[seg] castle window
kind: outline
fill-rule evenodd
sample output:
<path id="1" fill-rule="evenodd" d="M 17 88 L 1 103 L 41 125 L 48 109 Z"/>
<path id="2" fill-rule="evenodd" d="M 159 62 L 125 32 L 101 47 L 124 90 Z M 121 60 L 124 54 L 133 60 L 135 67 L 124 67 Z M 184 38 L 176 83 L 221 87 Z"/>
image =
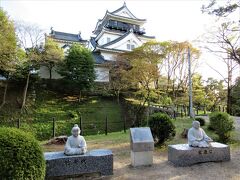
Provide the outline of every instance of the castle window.
<path id="1" fill-rule="evenodd" d="M 130 50 L 131 50 L 131 44 L 127 44 L 127 49 Z"/>
<path id="2" fill-rule="evenodd" d="M 111 38 L 109 37 L 107 37 L 107 43 L 111 41 Z"/>

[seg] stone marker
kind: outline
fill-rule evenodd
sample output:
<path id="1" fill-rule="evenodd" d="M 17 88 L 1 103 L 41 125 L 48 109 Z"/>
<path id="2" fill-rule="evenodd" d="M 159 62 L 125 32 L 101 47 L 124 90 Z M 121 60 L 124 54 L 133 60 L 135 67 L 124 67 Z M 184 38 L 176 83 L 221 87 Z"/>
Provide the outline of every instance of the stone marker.
<path id="1" fill-rule="evenodd" d="M 209 147 L 206 148 L 192 147 L 187 144 L 183 144 L 171 145 L 168 146 L 168 160 L 177 166 L 189 166 L 197 163 L 208 162 L 226 161 L 230 161 L 230 149 L 228 145 L 223 144 L 215 142 L 211 142 Z"/>
<path id="2" fill-rule="evenodd" d="M 154 142 L 151 131 L 149 127 L 144 127 L 140 128 L 130 128 L 130 136 L 131 144 L 130 142 L 131 148 L 131 163 L 133 167 L 145 165 L 152 165 L 153 161 Z"/>
<path id="3" fill-rule="evenodd" d="M 99 149 L 95 150 L 93 150 L 86 153 L 82 155 L 78 155 L 68 156 L 64 155 L 64 152 L 50 152 L 44 153 L 45 158 L 46 162 L 46 179 L 49 179 L 59 177 L 63 178 L 74 177 L 78 175 L 95 173 L 99 173 L 102 175 L 112 175 L 113 173 L 113 155 L 111 150 Z"/>

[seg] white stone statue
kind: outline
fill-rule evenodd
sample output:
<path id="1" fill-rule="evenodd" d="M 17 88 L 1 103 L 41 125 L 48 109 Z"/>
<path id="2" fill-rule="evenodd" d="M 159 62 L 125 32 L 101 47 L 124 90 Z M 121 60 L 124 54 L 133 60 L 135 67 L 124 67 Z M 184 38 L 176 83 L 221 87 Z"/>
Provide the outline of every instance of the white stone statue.
<path id="1" fill-rule="evenodd" d="M 188 134 L 188 142 L 189 146 L 198 147 L 208 147 L 210 146 L 210 142 L 214 141 L 209 137 L 206 135 L 205 131 L 201 128 L 200 127 L 200 122 L 198 121 L 193 121 L 192 126 L 193 127 L 189 129 Z"/>
<path id="2" fill-rule="evenodd" d="M 72 131 L 72 136 L 68 137 L 64 150 L 64 154 L 67 155 L 78 155 L 83 154 L 87 152 L 87 147 L 86 142 L 83 136 L 80 136 L 80 131 L 81 131 L 77 124 L 75 124 L 74 127 L 73 126 L 71 133 Z"/>

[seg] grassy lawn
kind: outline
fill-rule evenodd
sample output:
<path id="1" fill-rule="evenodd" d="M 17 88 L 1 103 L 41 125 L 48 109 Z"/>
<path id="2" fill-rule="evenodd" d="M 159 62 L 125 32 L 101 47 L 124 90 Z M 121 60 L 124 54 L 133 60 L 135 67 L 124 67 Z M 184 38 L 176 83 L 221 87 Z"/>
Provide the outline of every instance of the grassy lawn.
<path id="1" fill-rule="evenodd" d="M 85 135 L 100 134 L 105 132 L 105 123 L 107 117 L 108 125 L 108 131 L 111 132 L 119 131 L 123 130 L 123 123 L 121 115 L 121 109 L 119 104 L 117 104 L 115 100 L 109 98 L 105 98 L 94 96 L 86 98 L 82 97 L 81 102 L 78 102 L 78 96 L 73 96 L 63 95 L 61 96 L 50 91 L 38 92 L 37 97 L 35 102 L 31 102 L 31 106 L 28 107 L 28 112 L 21 116 L 21 124 L 20 128 L 26 131 L 32 132 L 39 140 L 43 140 L 50 139 L 52 135 L 53 130 L 53 118 L 55 118 L 55 136 L 64 135 L 69 135 L 70 131 L 74 124 L 80 124 L 80 117 L 82 120 L 82 128 Z"/>

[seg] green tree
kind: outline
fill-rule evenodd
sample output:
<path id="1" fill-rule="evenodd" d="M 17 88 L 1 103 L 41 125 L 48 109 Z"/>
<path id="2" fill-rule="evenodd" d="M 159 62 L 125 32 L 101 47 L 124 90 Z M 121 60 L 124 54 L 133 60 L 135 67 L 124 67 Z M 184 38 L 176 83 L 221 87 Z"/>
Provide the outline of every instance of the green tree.
<path id="1" fill-rule="evenodd" d="M 16 52 L 17 46 L 17 42 L 14 27 L 13 23 L 9 18 L 7 15 L 7 14 L 1 7 L 0 9 L 0 50 L 0 69 L 3 70 L 11 69 L 13 64 L 14 64 L 12 60 L 15 59 Z"/>
<path id="2" fill-rule="evenodd" d="M 6 101 L 6 97 L 8 86 L 8 80 L 10 76 L 10 74 L 14 71 L 17 61 L 17 54 L 18 56 L 17 50 L 18 52 L 16 36 L 13 23 L 8 17 L 6 12 L 1 8 L 0 9 L 0 57 L 0 75 L 4 76 L 6 78 L 4 92 L 2 102 L 0 105 L 0 109 L 5 105 Z"/>
<path id="3" fill-rule="evenodd" d="M 186 55 L 188 48 L 190 48 L 191 54 L 192 73 L 193 72 L 194 72 L 198 64 L 198 59 L 200 55 L 200 51 L 191 44 L 192 43 L 186 42 L 169 41 L 161 43 L 161 44 L 165 52 L 166 56 L 163 61 L 164 68 L 166 72 L 167 76 L 167 93 L 169 93 L 176 101 L 177 99 L 176 97 L 180 95 L 179 92 L 186 92 L 187 90 L 188 84 L 187 86 L 188 80 L 188 58 L 187 60 Z"/>
<path id="4" fill-rule="evenodd" d="M 194 74 L 192 78 L 193 88 L 193 101 L 194 105 L 198 106 L 199 107 L 205 104 L 206 104 L 206 98 L 205 100 L 206 95 L 204 89 L 202 77 L 201 75 L 196 73 L 197 74 Z"/>
<path id="5" fill-rule="evenodd" d="M 18 66 L 18 72 L 16 76 L 19 75 L 19 77 L 24 78 L 26 81 L 23 92 L 21 110 L 24 110 L 26 102 L 29 83 L 31 74 L 33 73 L 35 69 L 39 68 L 39 63 L 42 57 L 42 48 L 41 43 L 43 39 L 43 31 L 36 25 L 24 22 L 16 22 L 15 25 L 16 32 L 18 39 L 19 42 L 21 46 L 24 50 L 26 54 L 25 62 Z"/>
<path id="6" fill-rule="evenodd" d="M 64 54 L 63 49 L 60 48 L 57 43 L 56 43 L 52 40 L 51 39 L 47 39 L 46 43 L 44 47 L 44 49 L 42 53 L 42 60 L 44 65 L 48 68 L 49 72 L 49 78 L 51 81 L 52 77 L 52 71 L 56 64 L 60 63 L 61 59 L 62 61 L 64 57 Z"/>
<path id="7" fill-rule="evenodd" d="M 218 105 L 225 105 L 226 103 L 226 92 L 223 83 L 224 82 L 223 80 L 219 80 L 211 78 L 208 78 L 206 82 L 206 84 L 204 88 L 205 89 L 206 97 L 205 101 L 207 106 L 210 107 L 216 107 Z"/>
<path id="8" fill-rule="evenodd" d="M 238 116 L 240 116 L 240 77 L 238 77 L 233 87 L 232 92 L 232 101 L 233 115 Z"/>
<path id="9" fill-rule="evenodd" d="M 79 89 L 79 102 L 81 99 L 81 92 L 84 90 L 88 90 L 92 88 L 96 77 L 94 69 L 94 60 L 90 50 L 82 46 L 77 44 L 73 44 L 70 48 L 66 57 L 63 61 L 63 62 L 59 67 L 59 72 L 64 78 L 65 79 L 70 81 L 77 85 Z"/>
<path id="10" fill-rule="evenodd" d="M 121 73 L 122 78 L 126 80 L 126 82 L 128 89 L 132 88 L 136 89 L 140 102 L 139 106 L 135 112 L 136 116 L 133 124 L 139 123 L 138 120 L 137 115 L 145 108 L 145 104 L 148 103 L 148 107 L 149 106 L 151 94 L 151 89 L 155 88 L 159 77 L 159 73 L 158 64 L 160 64 L 162 60 L 165 56 L 161 43 L 157 42 L 148 42 L 130 52 L 123 53 L 118 56 L 118 64 L 120 60 L 124 67 Z"/>

